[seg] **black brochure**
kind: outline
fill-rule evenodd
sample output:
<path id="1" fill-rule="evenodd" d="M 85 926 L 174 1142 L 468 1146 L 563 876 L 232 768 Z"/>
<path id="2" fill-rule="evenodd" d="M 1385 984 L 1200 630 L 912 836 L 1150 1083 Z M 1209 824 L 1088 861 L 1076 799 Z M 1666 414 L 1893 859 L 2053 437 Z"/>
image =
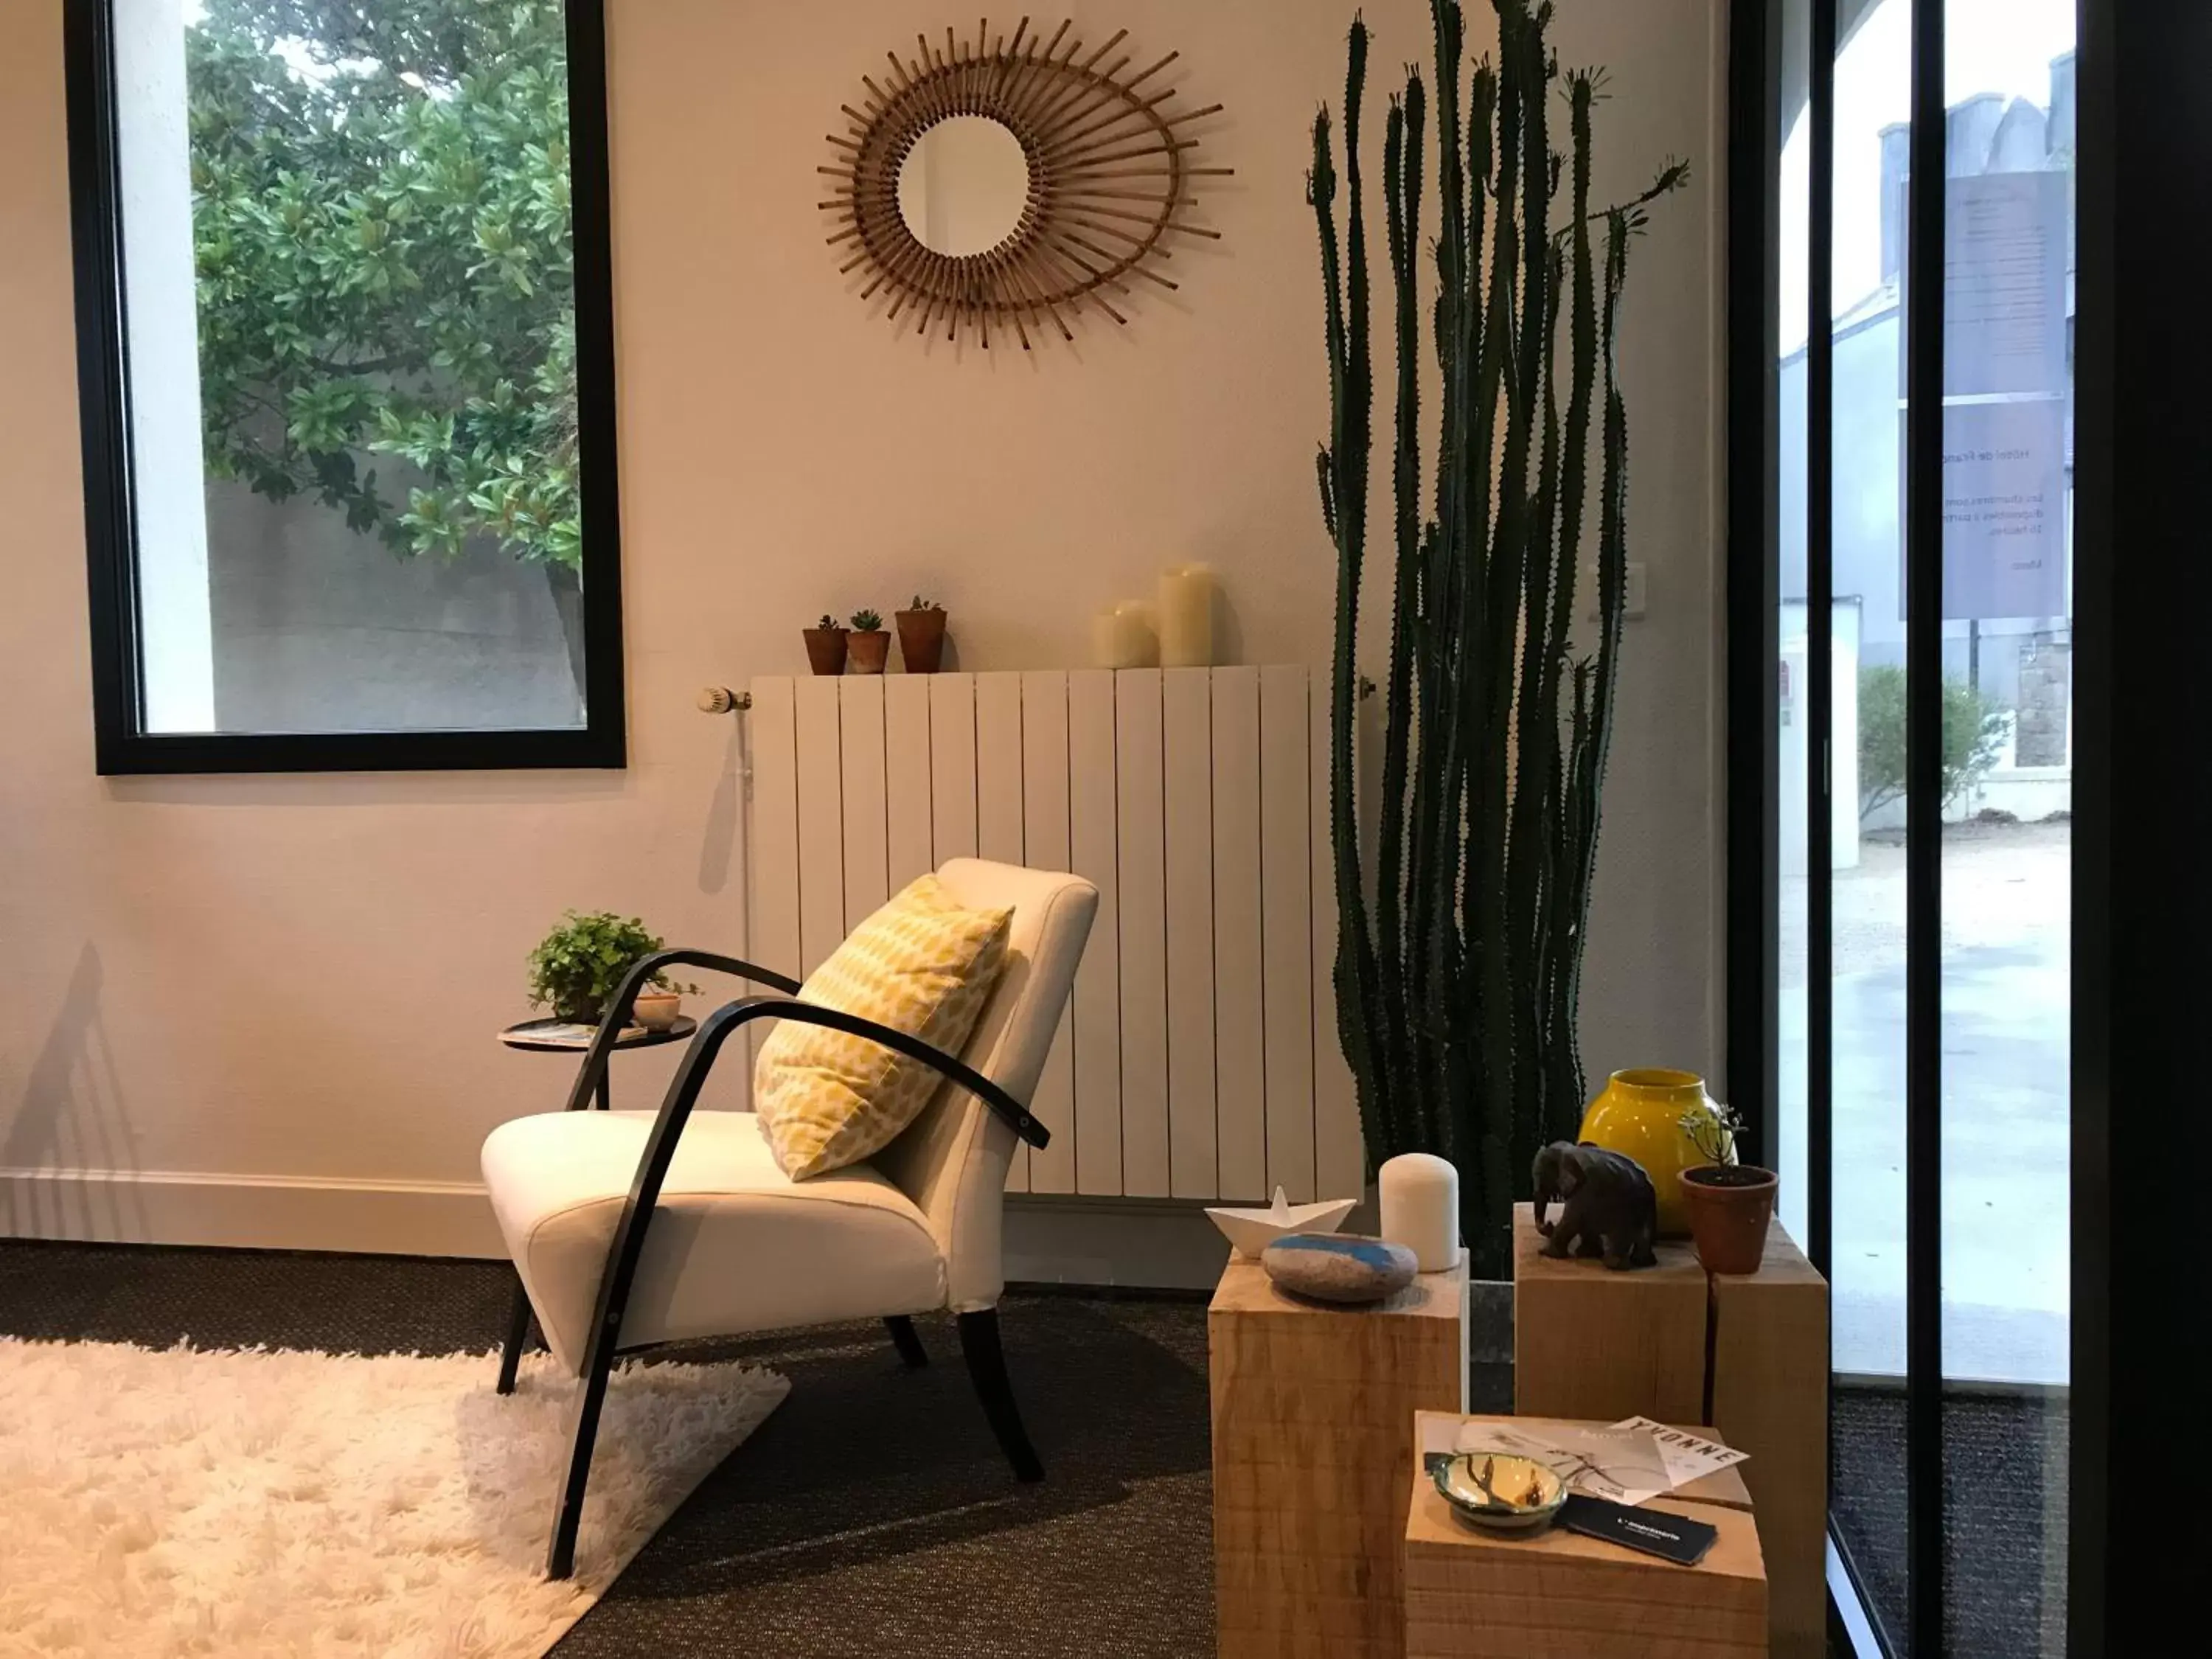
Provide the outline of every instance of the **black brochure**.
<path id="1" fill-rule="evenodd" d="M 1685 1566 L 1694 1565 L 1717 1540 L 1717 1530 L 1710 1524 L 1651 1508 L 1626 1505 L 1579 1493 L 1569 1494 L 1557 1518 L 1557 1524 L 1580 1534 L 1635 1549 Z"/>

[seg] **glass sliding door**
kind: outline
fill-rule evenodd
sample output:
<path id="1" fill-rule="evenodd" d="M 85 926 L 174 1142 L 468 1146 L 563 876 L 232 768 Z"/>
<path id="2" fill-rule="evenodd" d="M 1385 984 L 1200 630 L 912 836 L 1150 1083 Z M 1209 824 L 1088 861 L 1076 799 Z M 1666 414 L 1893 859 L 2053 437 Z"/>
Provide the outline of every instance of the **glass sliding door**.
<path id="1" fill-rule="evenodd" d="M 1832 1527 L 1838 1567 L 1879 1646 L 1893 1655 L 2027 1659 L 2065 1654 L 2069 1289 L 2069 886 L 2071 877 L 2074 0 L 1783 0 L 1770 8 L 1777 102 L 1773 281 L 1777 644 L 1765 763 L 1775 818 L 1772 990 L 1783 1218 L 1832 1281 Z"/>
<path id="2" fill-rule="evenodd" d="M 1802 950 L 1783 937 L 1779 1068 L 1784 1080 L 1783 1170 L 1802 1173 L 1802 1195 L 1784 1212 L 1832 1284 L 1832 1510 L 1834 1534 L 1873 1619 L 1887 1632 L 1908 1624 L 1906 1448 L 1907 1293 L 1906 886 L 1905 526 L 1899 441 L 1904 180 L 1911 76 L 1906 0 L 1839 13 L 1838 0 L 1790 0 L 1785 7 L 1778 294 L 1782 681 L 1790 699 L 1777 765 L 1783 851 L 1781 915 L 1805 927 Z M 1802 94 L 1792 99 L 1789 53 L 1803 41 Z"/>
<path id="3" fill-rule="evenodd" d="M 1941 1280 L 1945 1651 L 1963 1659 L 2056 1659 L 2065 1653 L 2066 1471 L 2069 1388 L 2069 906 L 2072 789 L 2072 391 L 2075 0 L 1946 0 L 1942 42 L 1946 135 L 1943 252 L 1941 911 L 1942 1139 Z"/>

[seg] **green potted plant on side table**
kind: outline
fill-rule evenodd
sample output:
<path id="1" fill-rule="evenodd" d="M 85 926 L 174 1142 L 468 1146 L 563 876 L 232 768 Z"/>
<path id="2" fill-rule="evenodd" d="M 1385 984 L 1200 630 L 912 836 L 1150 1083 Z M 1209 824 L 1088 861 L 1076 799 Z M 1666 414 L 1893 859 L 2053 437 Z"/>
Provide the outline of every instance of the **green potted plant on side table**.
<path id="1" fill-rule="evenodd" d="M 1682 1115 L 1680 1127 L 1707 1162 L 1681 1171 L 1678 1180 L 1688 1209 L 1692 1233 L 1700 1262 L 1711 1273 L 1740 1274 L 1757 1272 L 1761 1263 L 1776 1199 L 1778 1179 L 1773 1170 L 1738 1164 L 1735 1142 L 1741 1121 L 1732 1109 L 1716 1103 Z"/>
<path id="2" fill-rule="evenodd" d="M 528 960 L 530 999 L 532 1007 L 549 1007 L 556 1019 L 596 1025 L 629 969 L 643 957 L 665 948 L 665 942 L 635 917 L 623 918 L 610 912 L 582 914 L 571 908 L 532 952 Z M 680 1011 L 680 994 L 698 989 L 656 973 L 641 991 L 633 1009 L 633 1018 L 650 1030 L 665 1030 L 673 1025 Z"/>

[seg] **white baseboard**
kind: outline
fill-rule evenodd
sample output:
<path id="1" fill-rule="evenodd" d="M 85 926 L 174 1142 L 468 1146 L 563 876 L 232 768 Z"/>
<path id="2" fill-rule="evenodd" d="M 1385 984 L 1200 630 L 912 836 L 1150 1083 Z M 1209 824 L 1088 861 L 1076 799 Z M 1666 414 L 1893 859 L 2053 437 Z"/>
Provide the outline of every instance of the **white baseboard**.
<path id="1" fill-rule="evenodd" d="M 1068 1195 L 1010 1194 L 1006 1201 L 1003 1239 L 1004 1273 L 1008 1282 L 1211 1291 L 1220 1279 L 1229 1247 L 1198 1202 Z"/>
<path id="2" fill-rule="evenodd" d="M 378 1181 L 211 1173 L 0 1168 L 0 1237 L 486 1258 L 503 1257 L 504 1248 L 481 1183 Z M 1014 1281 L 1209 1289 L 1218 1277 L 1225 1245 L 1197 1205 L 1136 1200 L 1015 1197 L 1010 1198 L 1006 1231 L 1006 1273 Z"/>
<path id="3" fill-rule="evenodd" d="M 182 1172 L 0 1168 L 0 1237 L 73 1241 L 500 1258 L 505 1249 L 482 1184 Z"/>

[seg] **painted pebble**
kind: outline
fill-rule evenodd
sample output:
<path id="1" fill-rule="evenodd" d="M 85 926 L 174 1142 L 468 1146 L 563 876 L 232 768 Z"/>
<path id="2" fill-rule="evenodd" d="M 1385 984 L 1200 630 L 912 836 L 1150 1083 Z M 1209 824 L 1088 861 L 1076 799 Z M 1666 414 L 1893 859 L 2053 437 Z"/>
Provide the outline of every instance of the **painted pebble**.
<path id="1" fill-rule="evenodd" d="M 1315 1299 L 1340 1304 L 1365 1304 L 1381 1300 L 1413 1282 L 1418 1264 L 1413 1252 L 1401 1245 L 1373 1238 L 1308 1233 L 1290 1235 L 1267 1245 L 1261 1261 L 1270 1279 L 1285 1290 Z"/>

